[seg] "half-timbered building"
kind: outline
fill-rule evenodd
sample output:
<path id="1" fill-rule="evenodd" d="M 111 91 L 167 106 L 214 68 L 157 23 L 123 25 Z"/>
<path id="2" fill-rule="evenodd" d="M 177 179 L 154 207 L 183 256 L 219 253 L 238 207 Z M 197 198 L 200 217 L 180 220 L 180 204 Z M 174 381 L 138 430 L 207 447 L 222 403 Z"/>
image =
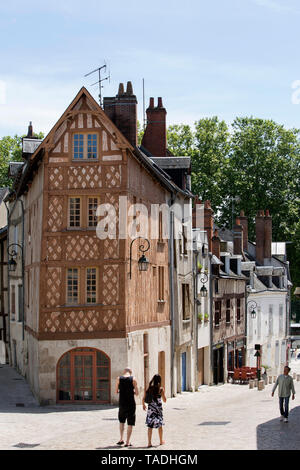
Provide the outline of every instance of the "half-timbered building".
<path id="1" fill-rule="evenodd" d="M 18 172 L 14 182 L 14 191 L 10 195 L 10 207 L 16 207 L 9 224 L 9 238 L 20 236 L 21 230 L 16 229 L 24 223 L 24 316 L 17 313 L 9 318 L 12 323 L 21 319 L 22 326 L 9 341 L 17 343 L 16 361 L 19 369 L 27 378 L 35 395 L 43 404 L 60 403 L 113 403 L 118 398 L 112 385 L 125 366 L 132 366 L 140 391 L 155 372 L 161 373 L 167 395 L 170 395 L 170 351 L 171 337 L 169 295 L 169 244 L 158 237 L 152 240 L 150 233 L 153 222 L 149 211 L 152 204 L 171 204 L 172 195 L 181 190 L 137 146 L 136 98 L 129 81 L 126 92 L 121 85 L 115 99 L 105 102 L 105 112 L 83 87 L 46 137 L 38 146 L 24 152 L 24 163 Z M 139 214 L 131 211 L 131 206 L 138 203 L 148 208 L 148 229 L 142 240 L 128 236 L 119 218 L 116 225 L 107 208 L 107 225 L 116 236 L 101 239 L 97 234 L 100 216 L 96 209 L 105 203 L 117 213 L 128 214 L 127 222 L 137 221 Z M 150 264 L 147 271 L 140 271 L 138 261 L 147 245 L 145 238 L 149 240 L 149 250 L 145 253 Z M 23 202 L 24 214 L 15 203 L 17 198 Z M 17 252 L 15 258 L 18 271 L 21 253 Z M 16 309 L 23 303 L 16 300 L 20 289 L 15 294 Z"/>

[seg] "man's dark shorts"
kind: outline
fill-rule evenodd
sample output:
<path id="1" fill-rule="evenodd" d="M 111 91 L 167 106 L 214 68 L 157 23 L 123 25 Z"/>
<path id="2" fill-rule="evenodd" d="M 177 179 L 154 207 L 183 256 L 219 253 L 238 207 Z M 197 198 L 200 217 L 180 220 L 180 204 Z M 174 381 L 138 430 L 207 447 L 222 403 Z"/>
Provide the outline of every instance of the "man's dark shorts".
<path id="1" fill-rule="evenodd" d="M 127 424 L 130 426 L 135 426 L 136 418 L 136 414 L 135 416 L 136 410 L 136 409 L 137 408 L 133 407 L 128 408 L 120 407 L 118 416 L 119 422 L 124 424 L 126 421 L 127 419 Z"/>

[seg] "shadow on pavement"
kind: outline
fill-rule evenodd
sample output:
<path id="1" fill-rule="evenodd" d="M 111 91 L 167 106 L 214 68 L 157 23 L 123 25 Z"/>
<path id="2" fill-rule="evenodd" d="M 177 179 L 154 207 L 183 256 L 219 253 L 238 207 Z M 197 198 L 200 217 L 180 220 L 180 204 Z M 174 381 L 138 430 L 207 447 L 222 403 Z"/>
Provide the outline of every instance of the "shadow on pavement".
<path id="1" fill-rule="evenodd" d="M 287 423 L 280 421 L 279 417 L 262 424 L 257 427 L 257 450 L 300 450 L 300 406 L 291 409 L 289 417 L 289 422 Z"/>
<path id="2" fill-rule="evenodd" d="M 32 414 L 59 413 L 74 412 L 107 410 L 108 411 L 113 409 L 117 410 L 119 408 L 115 405 L 90 405 L 86 406 L 78 405 L 60 405 L 38 406 L 40 405 L 32 406 L 28 406 L 20 407 L 9 405 L 5 407 L 0 407 L 0 413 L 15 413 L 24 414 L 28 413 Z M 114 421 L 118 418 L 101 418 L 104 420 L 110 420 Z"/>

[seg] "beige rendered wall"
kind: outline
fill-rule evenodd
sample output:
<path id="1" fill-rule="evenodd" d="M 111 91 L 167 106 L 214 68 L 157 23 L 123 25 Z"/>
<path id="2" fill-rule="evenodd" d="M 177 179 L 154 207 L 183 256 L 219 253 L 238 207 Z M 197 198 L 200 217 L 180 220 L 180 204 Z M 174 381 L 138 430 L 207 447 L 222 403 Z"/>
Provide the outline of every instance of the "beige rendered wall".
<path id="1" fill-rule="evenodd" d="M 30 376 L 34 383 L 39 382 L 39 388 L 38 397 L 41 404 L 56 404 L 56 366 L 61 356 L 68 351 L 75 348 L 95 348 L 100 350 L 109 356 L 111 363 L 111 396 L 113 404 L 118 402 L 118 396 L 114 393 L 116 379 L 123 372 L 123 362 L 125 368 L 127 363 L 127 341 L 124 337 L 123 339 L 103 339 L 81 340 L 47 341 L 40 341 L 38 346 L 39 364 L 39 368 L 34 368 Z"/>
<path id="2" fill-rule="evenodd" d="M 148 365 L 149 363 L 148 376 L 150 381 L 154 375 L 159 373 L 159 352 L 165 351 L 165 390 L 167 398 L 171 396 L 170 371 L 170 365 L 171 361 L 170 354 L 171 330 L 170 326 L 163 327 L 153 328 L 133 332 L 128 335 L 128 364 L 124 364 L 124 367 L 129 366 L 133 369 L 133 373 L 137 380 L 139 392 L 139 395 L 136 400 L 137 403 L 141 403 L 144 390 L 144 334 L 148 334 L 149 354 Z"/>

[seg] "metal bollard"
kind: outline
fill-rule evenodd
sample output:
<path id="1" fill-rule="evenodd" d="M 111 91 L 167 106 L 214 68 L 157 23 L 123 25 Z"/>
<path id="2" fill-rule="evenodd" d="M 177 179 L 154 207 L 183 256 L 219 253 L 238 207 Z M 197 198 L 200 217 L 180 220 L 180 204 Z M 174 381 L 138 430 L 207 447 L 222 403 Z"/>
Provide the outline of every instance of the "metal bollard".
<path id="1" fill-rule="evenodd" d="M 297 374 L 297 382 L 299 382 L 300 380 L 300 374 Z"/>
<path id="2" fill-rule="evenodd" d="M 254 386 L 257 387 L 258 387 L 258 381 L 257 377 L 254 381 Z"/>
<path id="3" fill-rule="evenodd" d="M 277 379 L 277 377 L 275 376 L 273 376 L 273 383 L 275 383 Z"/>
<path id="4" fill-rule="evenodd" d="M 265 384 L 264 380 L 260 380 L 258 383 L 258 389 L 259 391 L 264 390 L 265 386 Z"/>
<path id="5" fill-rule="evenodd" d="M 249 389 L 253 389 L 254 387 L 254 385 L 255 381 L 253 380 L 249 380 Z"/>
<path id="6" fill-rule="evenodd" d="M 296 377 L 296 373 L 293 373 L 293 378 L 295 381 Z"/>
<path id="7" fill-rule="evenodd" d="M 272 384 L 273 379 L 272 376 L 269 376 L 268 379 L 268 383 L 271 384 Z"/>

